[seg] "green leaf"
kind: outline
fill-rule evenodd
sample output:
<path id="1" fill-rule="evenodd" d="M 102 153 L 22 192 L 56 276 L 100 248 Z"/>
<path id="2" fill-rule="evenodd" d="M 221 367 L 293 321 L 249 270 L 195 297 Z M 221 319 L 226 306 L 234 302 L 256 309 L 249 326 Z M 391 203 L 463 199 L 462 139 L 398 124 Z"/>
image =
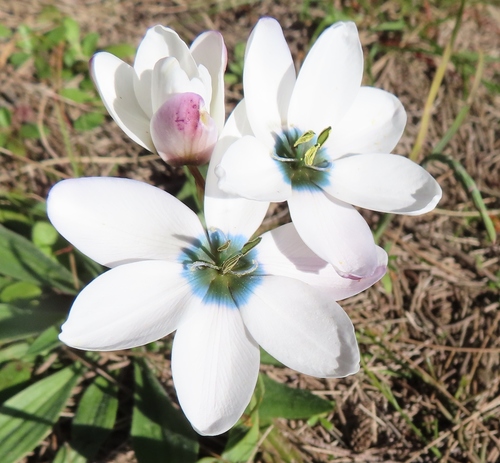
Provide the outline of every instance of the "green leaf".
<path id="1" fill-rule="evenodd" d="M 10 345 L 0 350 L 0 364 L 15 359 L 21 359 L 26 353 L 30 345 L 26 342 L 19 342 Z"/>
<path id="2" fill-rule="evenodd" d="M 33 365 L 32 363 L 20 360 L 15 360 L 8 363 L 4 364 L 0 370 L 0 403 L 2 403 L 14 395 L 18 393 L 29 380 L 31 376 Z"/>
<path id="3" fill-rule="evenodd" d="M 273 357 L 271 355 L 261 348 L 260 349 L 260 362 L 263 364 L 267 365 L 271 365 L 281 367 L 285 366 L 284 365 Z"/>
<path id="4" fill-rule="evenodd" d="M 79 374 L 75 368 L 69 367 L 39 381 L 25 389 L 8 400 L 0 408 L 0 462 L 5 463 L 16 463 L 25 455 L 34 449 L 39 443 L 50 431 L 55 424 L 70 395 L 73 388 L 78 380 Z"/>
<path id="5" fill-rule="evenodd" d="M 26 123 L 28 124 L 23 124 L 20 129 L 19 133 L 22 138 L 29 139 L 39 139 L 41 135 L 40 134 L 39 128 L 36 124 L 30 123 Z M 42 127 L 44 133 L 46 136 L 49 132 L 47 128 L 46 127 Z"/>
<path id="6" fill-rule="evenodd" d="M 135 56 L 136 50 L 134 47 L 128 44 L 115 44 L 117 45 L 112 45 L 104 48 L 104 50 L 114 55 L 123 60 L 124 59 Z"/>
<path id="7" fill-rule="evenodd" d="M 18 300 L 28 300 L 36 298 L 40 296 L 42 292 L 40 287 L 34 283 L 19 281 L 10 284 L 1 290 L 0 295 L 0 301 L 7 303 L 12 302 Z"/>
<path id="8" fill-rule="evenodd" d="M 52 260 L 41 252 L 34 244 L 25 238 L 9 230 L 3 226 L 0 226 L 0 275 L 9 276 L 18 280 L 47 286 L 56 288 L 70 294 L 76 293 L 71 272 L 57 262 Z"/>
<path id="9" fill-rule="evenodd" d="M 18 52 L 11 54 L 9 60 L 14 67 L 17 68 L 21 66 L 23 64 L 30 58 L 31 54 L 24 52 Z"/>
<path id="10" fill-rule="evenodd" d="M 81 462 L 93 461 L 99 449 L 111 432 L 114 426 L 118 405 L 118 389 L 116 385 L 112 384 L 103 377 L 97 377 L 95 381 L 90 385 L 83 395 L 72 423 L 72 432 L 71 447 L 82 457 Z M 81 460 L 73 459 L 74 463 Z"/>
<path id="11" fill-rule="evenodd" d="M 259 424 L 258 413 L 254 413 L 252 416 L 253 423 L 251 428 L 249 429 L 245 426 L 237 426 L 231 429 L 226 449 L 222 455 L 223 462 L 224 461 L 235 463 L 246 462 L 253 456 L 257 449 L 259 441 Z"/>
<path id="12" fill-rule="evenodd" d="M 99 34 L 95 32 L 94 32 L 87 34 L 83 39 L 81 45 L 83 54 L 88 58 L 90 58 L 95 52 L 96 51 L 99 38 Z"/>
<path id="13" fill-rule="evenodd" d="M 183 414 L 172 405 L 165 391 L 147 364 L 140 360 L 135 363 L 135 382 L 134 405 L 131 434 L 133 446 L 139 463 L 185 463 L 196 462 L 198 450 L 197 436 Z M 159 459 L 160 454 L 164 458 Z"/>
<path id="14" fill-rule="evenodd" d="M 91 130 L 102 125 L 105 119 L 103 114 L 99 113 L 85 113 L 74 121 L 74 129 L 81 131 L 86 131 Z"/>
<path id="15" fill-rule="evenodd" d="M 4 107 L 0 107 L 0 127 L 2 128 L 6 128 L 10 127 L 12 119 L 11 113 L 8 108 Z"/>
<path id="16" fill-rule="evenodd" d="M 11 29 L 1 24 L 0 25 L 0 38 L 8 38 L 12 36 L 12 32 Z"/>
<path id="17" fill-rule="evenodd" d="M 289 419 L 305 419 L 315 415 L 331 411 L 333 408 L 333 404 L 317 396 L 306 390 L 300 389 L 294 389 L 273 380 L 266 375 L 261 375 L 265 390 L 264 397 L 259 409 L 259 415 L 261 420 L 275 418 L 279 417 Z"/>
<path id="18" fill-rule="evenodd" d="M 34 224 L 32 231 L 32 240 L 34 244 L 38 247 L 53 246 L 56 242 L 59 236 L 57 231 L 49 222 L 43 221 L 39 221 Z"/>
<path id="19" fill-rule="evenodd" d="M 61 344 L 58 338 L 59 332 L 60 330 L 54 326 L 50 326 L 38 336 L 28 349 L 26 353 L 26 357 L 35 357 L 39 355 L 43 355 L 58 347 Z"/>
<path id="20" fill-rule="evenodd" d="M 60 322 L 64 316 L 64 312 L 57 310 L 51 306 L 45 308 L 41 307 L 31 308 L 20 308 L 5 304 L 0 304 L 0 341 L 10 341 L 25 338 L 40 333 L 56 323 Z"/>
<path id="21" fill-rule="evenodd" d="M 59 94 L 63 97 L 78 103 L 83 103 L 91 101 L 95 99 L 95 97 L 89 93 L 76 88 L 67 88 L 59 90 Z"/>

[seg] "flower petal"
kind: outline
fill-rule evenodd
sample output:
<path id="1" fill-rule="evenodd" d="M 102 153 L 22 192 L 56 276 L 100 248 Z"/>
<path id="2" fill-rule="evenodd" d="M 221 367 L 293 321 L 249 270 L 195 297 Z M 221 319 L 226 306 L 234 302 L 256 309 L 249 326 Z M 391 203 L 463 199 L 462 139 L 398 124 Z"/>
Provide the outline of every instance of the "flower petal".
<path id="1" fill-rule="evenodd" d="M 235 140 L 252 133 L 246 115 L 245 103 L 243 99 L 232 112 L 214 149 L 207 173 L 206 182 L 204 206 L 205 217 L 207 228 L 219 228 L 227 237 L 241 235 L 248 239 L 261 224 L 268 208 L 269 203 L 265 201 L 254 201 L 223 192 L 218 185 L 219 180 L 215 173 L 215 169 L 228 148 Z"/>
<path id="2" fill-rule="evenodd" d="M 154 115 L 157 111 L 165 102 L 169 98 L 178 93 L 195 93 L 199 95 L 205 100 L 206 96 L 206 88 L 200 79 L 196 78 L 190 79 L 186 73 L 181 67 L 177 59 L 172 57 L 159 60 L 156 64 L 153 71 L 150 91 L 152 96 L 152 109 Z"/>
<path id="3" fill-rule="evenodd" d="M 323 188 L 331 195 L 343 201 L 365 208 L 377 211 L 413 215 L 423 214 L 435 208 L 441 198 L 442 192 L 438 183 L 424 168 L 402 156 L 391 154 L 375 154 L 348 155 L 334 161 L 331 169 L 330 183 Z"/>
<path id="4" fill-rule="evenodd" d="M 293 223 L 289 223 L 264 234 L 261 241 L 256 249 L 258 253 L 259 271 L 269 275 L 283 276 L 300 280 L 314 287 L 327 292 L 336 301 L 341 300 L 359 293 L 376 283 L 385 273 L 388 260 L 387 253 L 380 247 L 376 247 L 378 264 L 373 275 L 360 279 L 342 278 L 332 266 L 312 252 L 305 244 L 297 232 Z"/>
<path id="5" fill-rule="evenodd" d="M 201 64 L 210 72 L 212 87 L 212 96 L 210 108 L 210 114 L 216 123 L 220 133 L 224 125 L 225 116 L 224 85 L 224 74 L 227 63 L 227 52 L 222 35 L 216 31 L 208 31 L 199 35 L 192 44 L 190 48 L 191 54 L 198 65 Z"/>
<path id="6" fill-rule="evenodd" d="M 155 152 L 149 130 L 149 119 L 142 109 L 136 98 L 133 85 L 135 73 L 133 68 L 112 54 L 105 52 L 101 52 L 94 55 L 90 63 L 91 74 L 97 89 L 106 108 L 111 116 L 122 130 L 134 141 L 150 151 Z"/>
<path id="7" fill-rule="evenodd" d="M 223 433 L 233 426 L 243 413 L 251 398 L 257 380 L 260 356 L 258 346 L 246 330 L 238 309 L 222 305 L 208 304 L 201 301 L 197 304 L 191 305 L 189 310 L 178 329 L 174 339 L 172 354 L 172 373 L 179 402 L 188 419 L 197 432 L 204 435 L 215 435 Z"/>
<path id="8" fill-rule="evenodd" d="M 320 377 L 342 377 L 356 373 L 359 369 L 359 353 L 352 323 L 344 311 L 329 295 L 315 289 L 300 281 L 283 277 L 271 276 L 262 278 L 262 284 L 252 287 L 253 296 L 247 303 L 240 306 L 240 312 L 247 328 L 256 341 L 270 354 L 285 365 L 302 373 Z"/>
<path id="9" fill-rule="evenodd" d="M 61 341 L 68 345 L 79 349 L 109 351 L 140 346 L 164 337 L 176 329 L 184 312 L 185 305 L 189 302 L 191 289 L 186 280 L 181 277 L 182 264 L 163 261 L 143 261 L 123 265 L 108 271 L 94 280 L 80 292 L 71 309 L 68 320 L 62 325 Z"/>
<path id="10" fill-rule="evenodd" d="M 291 195 L 291 185 L 280 169 L 279 162 L 272 159 L 269 148 L 258 139 L 252 136 L 245 136 L 230 145 L 219 164 L 214 171 L 219 178 L 219 186 L 223 191 L 250 199 L 262 201 L 284 201 Z"/>
<path id="11" fill-rule="evenodd" d="M 283 34 L 281 27 L 277 21 L 271 18 L 264 18 L 258 21 L 247 42 L 243 75 L 243 83 L 248 115 L 255 136 L 270 147 L 274 146 L 273 132 L 279 133 L 286 124 L 286 119 L 290 98 L 295 81 L 295 70 L 291 54 Z"/>
<path id="12" fill-rule="evenodd" d="M 363 56 L 356 26 L 351 22 L 338 22 L 331 26 L 322 33 L 309 52 L 300 70 L 291 99 L 288 115 L 288 125 L 304 130 L 312 130 L 319 133 L 328 126 L 334 126 L 347 111 L 353 102 L 360 87 L 363 70 Z"/>
<path id="13" fill-rule="evenodd" d="M 134 81 L 134 86 L 137 97 L 141 106 L 149 118 L 153 115 L 151 87 L 153 70 L 156 63 L 161 59 L 167 57 L 172 57 L 176 58 L 182 68 L 187 74 L 190 79 L 198 75 L 196 64 L 185 42 L 181 40 L 177 33 L 173 30 L 156 24 L 147 31 L 137 50 L 134 67 L 137 77 Z"/>
<path id="14" fill-rule="evenodd" d="M 148 184 L 128 179 L 99 177 L 64 180 L 55 185 L 50 192 L 47 202 L 47 208 L 49 219 L 59 232 L 82 252 L 94 260 L 109 267 L 138 260 L 178 260 L 181 249 L 205 237 L 205 233 L 195 213 L 171 195 Z"/>
<path id="15" fill-rule="evenodd" d="M 370 87 L 361 87 L 353 103 L 346 114 L 342 118 L 333 128 L 325 145 L 328 149 L 330 156 L 334 159 L 348 153 L 390 153 L 398 142 L 404 130 L 406 123 L 406 113 L 403 106 L 398 98 L 386 91 Z"/>
<path id="16" fill-rule="evenodd" d="M 376 272 L 379 265 L 377 250 L 371 231 L 363 217 L 351 206 L 335 199 L 318 188 L 294 189 L 291 197 L 288 201 L 291 217 L 302 240 L 319 256 L 330 263 L 342 277 L 357 279 L 371 277 Z"/>

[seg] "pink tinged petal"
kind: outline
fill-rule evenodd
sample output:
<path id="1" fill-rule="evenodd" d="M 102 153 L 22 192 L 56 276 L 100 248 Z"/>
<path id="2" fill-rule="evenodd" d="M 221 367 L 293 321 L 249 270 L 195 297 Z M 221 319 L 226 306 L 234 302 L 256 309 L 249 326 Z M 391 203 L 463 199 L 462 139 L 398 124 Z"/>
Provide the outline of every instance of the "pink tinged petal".
<path id="1" fill-rule="evenodd" d="M 185 93 L 189 92 L 198 94 L 203 98 L 207 92 L 203 82 L 197 78 L 190 79 L 186 73 L 181 67 L 176 58 L 169 57 L 159 60 L 154 67 L 151 86 L 152 104 L 152 110 L 154 114 L 165 102 L 169 98 L 174 94 L 179 93 Z"/>
<path id="2" fill-rule="evenodd" d="M 219 186 L 223 191 L 250 199 L 262 201 L 283 201 L 291 196 L 291 184 L 285 177 L 280 168 L 280 163 L 272 158 L 270 149 L 258 139 L 252 136 L 245 136 L 234 143 L 228 148 L 220 163 L 214 170 L 219 179 Z"/>
<path id="3" fill-rule="evenodd" d="M 208 228 L 219 228 L 227 237 L 239 235 L 249 238 L 261 224 L 269 205 L 267 201 L 252 201 L 222 191 L 217 184 L 219 180 L 215 173 L 215 169 L 229 147 L 235 140 L 252 133 L 247 119 L 244 99 L 236 107 L 228 118 L 220 137 L 214 149 L 207 173 L 204 205 L 205 219 Z"/>
<path id="4" fill-rule="evenodd" d="M 258 252 L 259 271 L 269 275 L 283 276 L 296 279 L 327 292 L 333 300 L 341 300 L 359 293 L 376 283 L 385 273 L 388 260 L 387 253 L 380 247 L 376 246 L 377 258 L 377 268 L 372 276 L 360 279 L 344 278 L 340 276 L 334 268 L 311 251 L 300 237 L 292 223 L 277 228 L 262 235 L 262 240 L 256 248 Z"/>
<path id="5" fill-rule="evenodd" d="M 150 118 L 153 113 L 151 89 L 153 70 L 157 62 L 163 58 L 170 57 L 175 57 L 180 64 L 180 67 L 184 70 L 190 79 L 197 76 L 197 69 L 196 64 L 186 44 L 180 38 L 176 32 L 169 28 L 158 25 L 149 29 L 138 47 L 134 65 L 134 67 L 137 77 L 134 81 L 134 86 L 137 97 L 144 111 Z"/>
<path id="6" fill-rule="evenodd" d="M 309 52 L 300 70 L 290 103 L 288 118 L 289 125 L 305 130 L 314 130 L 317 134 L 329 126 L 335 126 L 350 107 L 354 100 L 361 84 L 363 69 L 363 56 L 356 26 L 351 22 L 338 22 L 331 26 L 322 33 Z"/>
<path id="7" fill-rule="evenodd" d="M 342 377 L 356 373 L 359 369 L 359 352 L 353 326 L 348 316 L 338 304 L 326 293 L 319 291 L 300 281 L 278 276 L 262 277 L 262 284 L 253 287 L 253 297 L 239 309 L 246 326 L 254 339 L 270 354 L 285 365 L 302 373 L 318 377 Z"/>
<path id="8" fill-rule="evenodd" d="M 64 180 L 55 185 L 50 192 L 47 202 L 47 209 L 49 218 L 60 234 L 82 252 L 99 263 L 110 267 L 139 260 L 177 260 L 181 249 L 191 245 L 198 239 L 203 239 L 205 232 L 195 213 L 171 195 L 148 184 L 128 179 L 99 177 Z"/>
<path id="9" fill-rule="evenodd" d="M 342 119 L 334 126 L 325 145 L 332 159 L 338 158 L 347 153 L 390 153 L 398 142 L 405 128 L 407 117 L 403 106 L 397 97 L 383 90 L 370 87 L 361 87 L 352 105 Z"/>
<path id="10" fill-rule="evenodd" d="M 356 279 L 371 277 L 378 271 L 379 263 L 377 250 L 371 231 L 363 217 L 350 205 L 337 200 L 318 188 L 304 189 L 294 189 L 292 196 L 288 201 L 291 217 L 301 238 L 313 252 L 331 264 L 342 277 Z"/>
<path id="11" fill-rule="evenodd" d="M 63 325 L 60 340 L 69 346 L 85 350 L 95 350 L 106 351 L 130 348 L 143 345 L 164 337 L 176 329 L 183 314 L 185 306 L 190 300 L 191 287 L 181 275 L 182 264 L 162 261 L 143 261 L 123 265 L 108 271 L 94 280 L 80 292 L 71 309 L 68 319 Z"/>
<path id="12" fill-rule="evenodd" d="M 330 183 L 324 187 L 329 194 L 343 201 L 365 208 L 377 211 L 411 215 L 419 215 L 434 209 L 441 198 L 442 192 L 438 183 L 424 168 L 402 156 L 391 154 L 361 154 L 359 155 L 349 155 L 334 161 L 331 171 Z"/>
<path id="13" fill-rule="evenodd" d="M 215 435 L 223 433 L 232 427 L 243 413 L 251 398 L 257 380 L 260 357 L 258 346 L 246 330 L 238 310 L 223 305 L 207 304 L 199 300 L 199 304 L 192 304 L 175 335 L 172 352 L 172 374 L 180 405 L 188 419 L 197 432 L 204 435 Z"/>
<path id="14" fill-rule="evenodd" d="M 248 115 L 252 128 L 256 136 L 270 147 L 274 146 L 273 133 L 281 133 L 282 128 L 286 126 L 288 107 L 296 77 L 292 57 L 281 28 L 278 22 L 271 18 L 263 18 L 257 23 L 248 40 L 246 51 L 243 75 L 243 83 Z"/>
<path id="15" fill-rule="evenodd" d="M 207 31 L 198 36 L 193 43 L 190 48 L 191 53 L 197 64 L 202 65 L 207 69 L 211 77 L 212 95 L 210 107 L 210 113 L 216 122 L 219 132 L 221 132 L 224 124 L 225 116 L 224 85 L 224 74 L 227 63 L 227 52 L 222 35 L 218 32 L 214 31 Z"/>
<path id="16" fill-rule="evenodd" d="M 201 165 L 208 162 L 217 140 L 217 127 L 205 107 L 203 100 L 200 95 L 193 93 L 172 94 L 156 112 L 151 121 L 151 134 L 157 152 L 164 161 L 173 166 L 192 165 Z"/>
<path id="17" fill-rule="evenodd" d="M 135 94 L 133 84 L 135 73 L 132 67 L 118 58 L 106 52 L 100 52 L 93 56 L 90 65 L 91 74 L 98 91 L 108 112 L 118 125 L 132 140 L 150 151 L 154 152 L 154 148 L 149 131 L 149 118 L 141 108 Z"/>

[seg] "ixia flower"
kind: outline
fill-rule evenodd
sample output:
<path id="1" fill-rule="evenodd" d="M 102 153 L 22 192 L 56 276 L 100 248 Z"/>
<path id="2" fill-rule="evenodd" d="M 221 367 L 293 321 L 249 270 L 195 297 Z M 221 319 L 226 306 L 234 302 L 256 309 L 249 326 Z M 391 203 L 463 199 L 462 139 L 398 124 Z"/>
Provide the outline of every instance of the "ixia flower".
<path id="1" fill-rule="evenodd" d="M 229 196 L 218 190 L 212 166 L 209 167 L 205 203 L 206 229 L 201 223 L 196 214 L 174 197 L 159 189 L 138 181 L 116 178 L 86 178 L 65 180 L 55 185 L 49 195 L 47 206 L 50 219 L 59 232 L 84 253 L 101 264 L 112 268 L 84 288 L 75 301 L 59 337 L 65 344 L 85 350 L 115 350 L 139 346 L 161 338 L 176 330 L 172 351 L 172 373 L 180 405 L 195 429 L 201 434 L 214 435 L 228 430 L 239 418 L 249 402 L 257 380 L 259 365 L 259 345 L 284 364 L 301 372 L 320 377 L 342 377 L 356 372 L 359 367 L 359 353 L 351 320 L 336 301 L 360 292 L 380 278 L 386 269 L 387 254 L 378 247 L 379 266 L 375 276 L 358 281 L 341 278 L 330 265 L 315 255 L 302 241 L 290 223 L 254 239 L 250 238 L 264 217 L 268 204 Z M 240 134 L 231 118 L 225 131 L 229 135 Z M 217 157 L 227 139 L 222 138 L 221 149 L 213 153 Z"/>
<path id="2" fill-rule="evenodd" d="M 279 23 L 270 17 L 258 21 L 248 41 L 245 59 L 243 81 L 248 120 L 252 133 L 237 140 L 229 147 L 216 171 L 222 190 L 253 200 L 287 201 L 293 222 L 301 237 L 313 251 L 333 265 L 341 275 L 352 279 L 370 275 L 377 266 L 377 252 L 369 227 L 353 205 L 377 211 L 413 215 L 422 214 L 434 208 L 441 197 L 441 188 L 426 170 L 404 157 L 388 153 L 396 146 L 406 124 L 406 114 L 398 99 L 384 90 L 362 86 L 363 54 L 356 27 L 352 22 L 338 22 L 324 31 L 310 50 L 297 76 L 291 55 Z"/>
<path id="3" fill-rule="evenodd" d="M 218 32 L 210 31 L 201 34 L 189 48 L 172 29 L 157 25 L 149 29 L 138 48 L 133 67 L 108 52 L 99 52 L 91 59 L 91 74 L 107 110 L 123 131 L 133 140 L 150 151 L 157 153 L 170 165 L 199 164 L 207 163 L 225 120 L 223 76 L 227 59 L 226 50 L 222 37 Z"/>

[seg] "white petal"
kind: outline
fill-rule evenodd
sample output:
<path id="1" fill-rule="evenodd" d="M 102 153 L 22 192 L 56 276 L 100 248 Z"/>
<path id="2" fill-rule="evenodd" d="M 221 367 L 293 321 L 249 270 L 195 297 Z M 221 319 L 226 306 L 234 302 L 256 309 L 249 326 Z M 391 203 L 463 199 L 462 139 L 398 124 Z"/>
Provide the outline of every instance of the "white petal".
<path id="1" fill-rule="evenodd" d="M 178 259 L 181 249 L 191 245 L 197 240 L 204 240 L 205 234 L 197 215 L 171 195 L 145 183 L 127 179 L 102 177 L 64 180 L 55 185 L 50 192 L 47 202 L 47 208 L 49 219 L 59 232 L 63 236 L 85 254 L 102 265 L 115 266 L 121 263 L 142 260 Z"/>
<path id="2" fill-rule="evenodd" d="M 348 153 L 364 153 L 383 152 L 390 153 L 398 142 L 404 130 L 406 123 L 406 113 L 402 104 L 395 96 L 383 90 L 370 87 L 361 87 L 350 109 L 332 129 L 330 136 L 325 145 L 328 149 L 330 156 L 334 159 Z"/>
<path id="3" fill-rule="evenodd" d="M 151 117 L 153 112 L 152 110 L 151 93 L 152 77 L 154 66 L 160 59 L 171 56 L 177 59 L 181 67 L 187 74 L 190 79 L 197 76 L 197 69 L 196 64 L 185 42 L 181 40 L 177 33 L 169 28 L 158 25 L 149 29 L 138 47 L 134 65 L 137 77 L 134 81 L 134 86 L 137 97 L 141 106 L 147 115 Z"/>
<path id="4" fill-rule="evenodd" d="M 205 435 L 215 435 L 223 433 L 233 426 L 243 413 L 250 400 L 257 380 L 260 356 L 258 347 L 245 328 L 240 314 L 236 307 L 204 303 L 200 301 L 199 304 L 192 305 L 178 329 L 174 339 L 172 354 L 172 373 L 179 402 L 185 414 L 198 433 Z"/>
<path id="5" fill-rule="evenodd" d="M 177 328 L 185 307 L 190 299 L 191 288 L 185 279 L 181 276 L 182 268 L 181 264 L 162 261 L 142 261 L 123 265 L 108 271 L 94 280 L 80 292 L 71 309 L 68 320 L 62 325 L 61 341 L 68 345 L 79 349 L 107 351 L 130 348 L 143 345 L 161 338 L 167 335 Z"/>
<path id="6" fill-rule="evenodd" d="M 356 26 L 351 22 L 338 22 L 331 26 L 322 33 L 309 52 L 300 70 L 291 100 L 288 116 L 289 125 L 305 130 L 314 130 L 317 134 L 329 126 L 334 126 L 347 111 L 354 100 L 361 84 L 363 69 L 363 56 Z"/>
<path id="7" fill-rule="evenodd" d="M 311 287 L 300 281 L 282 277 L 264 277 L 261 284 L 252 288 L 253 295 L 246 304 L 240 305 L 240 311 L 246 326 L 255 340 L 270 354 L 285 365 L 302 373 L 320 377 L 342 377 L 356 373 L 359 369 L 359 353 L 352 323 L 341 307 L 328 295 Z"/>
<path id="8" fill-rule="evenodd" d="M 370 277 L 376 272 L 379 265 L 377 250 L 371 231 L 363 217 L 350 205 L 337 200 L 319 189 L 294 189 L 291 197 L 288 202 L 291 216 L 298 233 L 307 245 L 319 256 L 330 263 L 337 271 L 343 277 L 356 279 Z"/>
<path id="9" fill-rule="evenodd" d="M 256 248 L 258 252 L 259 272 L 263 272 L 267 275 L 274 275 L 283 276 L 300 280 L 314 287 L 327 292 L 336 301 L 341 300 L 359 293 L 376 283 L 385 273 L 388 260 L 387 253 L 381 248 L 377 246 L 377 255 L 378 263 L 375 273 L 369 277 L 360 279 L 342 278 L 332 266 L 312 252 L 305 244 L 298 234 L 293 223 L 289 223 L 262 235 L 262 240 Z"/>
<path id="10" fill-rule="evenodd" d="M 216 122 L 220 133 L 224 124 L 225 115 L 224 86 L 224 74 L 227 62 L 227 52 L 222 35 L 216 31 L 207 31 L 198 36 L 193 43 L 190 48 L 193 57 L 198 65 L 201 64 L 207 69 L 211 77 L 212 95 L 210 109 L 211 116 Z"/>
<path id="11" fill-rule="evenodd" d="M 292 58 L 281 28 L 278 22 L 271 18 L 264 18 L 258 21 L 247 42 L 243 76 L 243 83 L 248 115 L 255 136 L 270 146 L 274 146 L 273 132 L 280 133 L 286 122 L 288 107 L 295 80 L 295 71 Z"/>
<path id="12" fill-rule="evenodd" d="M 268 202 L 248 200 L 222 191 L 217 184 L 219 180 L 215 173 L 215 169 L 228 148 L 235 140 L 252 133 L 247 119 L 244 99 L 236 107 L 229 117 L 225 125 L 222 133 L 214 149 L 207 173 L 204 205 L 205 219 L 208 228 L 219 228 L 227 237 L 239 235 L 249 238 L 261 224 L 268 208 Z"/>
<path id="13" fill-rule="evenodd" d="M 101 52 L 94 55 L 90 64 L 90 69 L 92 77 L 105 106 L 109 113 L 121 129 L 134 141 L 150 151 L 155 152 L 149 130 L 149 119 L 142 109 L 137 100 L 133 85 L 135 73 L 133 68 L 110 53 Z"/>
<path id="14" fill-rule="evenodd" d="M 334 161 L 331 170 L 330 183 L 324 187 L 327 192 L 338 199 L 358 206 L 377 211 L 413 215 L 423 214 L 435 208 L 441 198 L 442 192 L 438 183 L 424 168 L 402 156 L 391 154 L 375 154 L 348 155 Z"/>
<path id="15" fill-rule="evenodd" d="M 270 149 L 258 139 L 252 136 L 245 136 L 229 146 L 220 163 L 214 171 L 219 178 L 219 187 L 224 191 L 250 199 L 265 201 L 284 201 L 291 195 L 291 186 L 289 181 L 281 170 L 279 162 L 272 159 Z"/>
<path id="16" fill-rule="evenodd" d="M 190 79 L 186 73 L 181 67 L 176 58 L 168 57 L 158 61 L 154 67 L 151 86 L 152 102 L 153 115 L 159 109 L 170 96 L 177 93 L 196 93 L 205 99 L 205 87 L 199 78 Z"/>

